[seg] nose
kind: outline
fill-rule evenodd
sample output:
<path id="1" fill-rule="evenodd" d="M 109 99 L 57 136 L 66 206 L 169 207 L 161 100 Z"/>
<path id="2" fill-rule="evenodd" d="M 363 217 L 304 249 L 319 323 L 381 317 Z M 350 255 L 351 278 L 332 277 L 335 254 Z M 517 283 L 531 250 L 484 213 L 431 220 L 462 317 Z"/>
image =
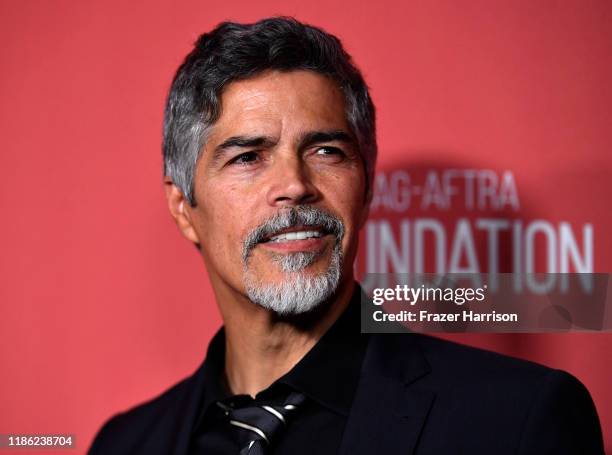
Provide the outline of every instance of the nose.
<path id="1" fill-rule="evenodd" d="M 296 152 L 285 154 L 279 154 L 275 160 L 269 175 L 269 185 L 267 195 L 267 202 L 272 206 L 279 208 L 313 203 L 319 199 L 320 195 L 312 179 L 311 171 Z"/>

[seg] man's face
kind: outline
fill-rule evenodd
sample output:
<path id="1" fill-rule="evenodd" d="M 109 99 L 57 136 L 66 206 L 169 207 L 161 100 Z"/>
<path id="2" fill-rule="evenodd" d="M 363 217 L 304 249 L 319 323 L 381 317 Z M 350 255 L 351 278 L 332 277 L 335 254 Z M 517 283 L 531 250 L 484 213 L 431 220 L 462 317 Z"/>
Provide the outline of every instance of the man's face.
<path id="1" fill-rule="evenodd" d="M 356 142 L 346 120 L 343 95 L 333 82 L 321 75 L 306 71 L 279 72 L 273 71 L 227 86 L 222 96 L 221 115 L 210 131 L 195 172 L 193 192 L 197 206 L 186 208 L 192 229 L 199 242 L 214 288 L 243 295 L 280 313 L 298 313 L 307 311 L 334 293 L 340 277 L 351 279 L 359 229 L 367 216 L 365 173 Z"/>

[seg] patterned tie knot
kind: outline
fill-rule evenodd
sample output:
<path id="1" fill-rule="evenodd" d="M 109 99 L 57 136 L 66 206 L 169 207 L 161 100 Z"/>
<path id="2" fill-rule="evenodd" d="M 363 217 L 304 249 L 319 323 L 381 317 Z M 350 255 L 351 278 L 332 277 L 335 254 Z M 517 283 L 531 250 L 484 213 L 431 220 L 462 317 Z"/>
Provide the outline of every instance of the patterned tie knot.
<path id="1" fill-rule="evenodd" d="M 270 446 L 275 439 L 285 429 L 289 422 L 291 415 L 295 413 L 299 407 L 304 402 L 305 398 L 301 393 L 292 392 L 283 403 L 282 405 L 274 404 L 265 404 L 243 407 L 234 409 L 220 402 L 217 404 L 225 411 L 231 425 L 240 429 L 242 440 L 247 442 L 245 447 L 240 453 L 243 455 L 249 454 L 250 455 L 263 454 L 265 447 Z"/>

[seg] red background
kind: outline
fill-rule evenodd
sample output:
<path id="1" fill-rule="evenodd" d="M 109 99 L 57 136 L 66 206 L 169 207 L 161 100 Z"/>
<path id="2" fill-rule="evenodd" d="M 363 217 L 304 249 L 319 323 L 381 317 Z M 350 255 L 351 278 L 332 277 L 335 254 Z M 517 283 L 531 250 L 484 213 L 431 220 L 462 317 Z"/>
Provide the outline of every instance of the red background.
<path id="1" fill-rule="evenodd" d="M 173 73 L 197 36 L 223 20 L 253 21 L 272 14 L 292 15 L 330 30 L 342 39 L 367 78 L 379 113 L 380 170 L 424 165 L 443 168 L 461 166 L 513 170 L 522 201 L 528 201 L 530 217 L 594 224 L 596 272 L 609 272 L 612 264 L 610 198 L 612 126 L 612 3 L 604 1 L 499 1 L 367 2 L 362 0 L 229 2 L 9 1 L 0 2 L 0 93 L 1 163 L 0 198 L 1 345 L 0 433 L 76 433 L 79 454 L 85 451 L 101 423 L 112 414 L 155 395 L 196 369 L 220 320 L 200 256 L 180 236 L 167 213 L 162 190 L 160 141 L 163 104 Z M 598 407 L 608 447 L 612 447 L 611 334 L 561 334 L 557 335 L 464 335 L 451 338 L 568 370 L 586 383 Z"/>

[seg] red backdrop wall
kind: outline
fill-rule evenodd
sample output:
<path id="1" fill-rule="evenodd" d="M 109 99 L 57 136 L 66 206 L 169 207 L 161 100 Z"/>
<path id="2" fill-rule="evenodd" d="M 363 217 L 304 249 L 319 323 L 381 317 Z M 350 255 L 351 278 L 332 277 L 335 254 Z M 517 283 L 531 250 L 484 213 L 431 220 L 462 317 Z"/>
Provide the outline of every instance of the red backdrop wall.
<path id="1" fill-rule="evenodd" d="M 285 14 L 322 26 L 341 37 L 368 79 L 379 114 L 380 173 L 388 177 L 402 170 L 413 178 L 450 169 L 490 170 L 498 176 L 510 171 L 520 206 L 470 208 L 458 203 L 449 208 L 376 206 L 372 220 L 388 219 L 392 227 L 414 215 L 443 219 L 450 232 L 454 217 L 477 215 L 527 222 L 542 219 L 556 230 L 561 222 L 569 224 L 583 258 L 585 227 L 593 229 L 591 270 L 608 273 L 612 267 L 610 196 L 612 172 L 612 91 L 612 3 L 604 1 L 504 2 L 499 1 L 369 2 L 358 0 L 325 1 L 149 2 L 31 0 L 0 3 L 1 104 L 0 254 L 0 362 L 0 433 L 76 433 L 79 454 L 85 451 L 104 419 L 156 394 L 196 369 L 220 320 L 202 262 L 194 250 L 177 232 L 167 213 L 161 185 L 160 126 L 165 95 L 175 69 L 197 36 L 223 20 L 253 21 L 268 15 Z M 553 335 L 455 335 L 446 337 L 568 370 L 584 382 L 592 393 L 604 428 L 607 447 L 612 447 L 611 334 L 557 334 Z M 382 186 L 378 196 L 392 197 L 397 188 Z"/>

